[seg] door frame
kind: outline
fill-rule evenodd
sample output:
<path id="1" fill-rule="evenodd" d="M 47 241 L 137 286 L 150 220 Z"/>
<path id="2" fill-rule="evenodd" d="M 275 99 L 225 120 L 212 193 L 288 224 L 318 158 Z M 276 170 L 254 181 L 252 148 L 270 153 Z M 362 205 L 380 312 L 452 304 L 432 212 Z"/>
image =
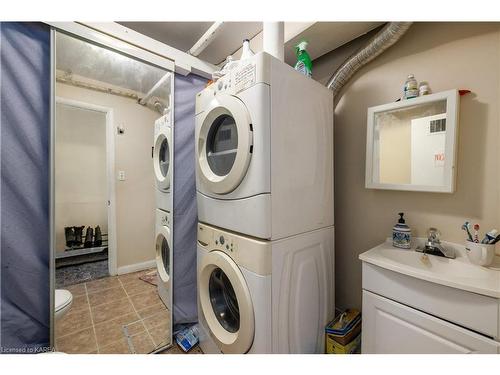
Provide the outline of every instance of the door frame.
<path id="1" fill-rule="evenodd" d="M 113 111 L 112 108 L 60 97 L 55 95 L 55 105 L 60 104 L 86 110 L 89 110 L 105 114 L 106 118 L 106 161 L 107 193 L 108 203 L 107 210 L 108 236 L 108 270 L 111 275 L 117 275 L 117 252 L 116 229 L 116 204 L 115 169 L 115 131 Z M 54 112 L 54 129 L 56 132 L 57 126 L 56 117 Z M 55 238 L 55 225 L 52 229 L 54 238 Z M 55 257 L 55 248 L 53 257 Z M 55 154 L 54 161 L 55 163 Z M 55 151 L 55 143 L 54 148 Z"/>

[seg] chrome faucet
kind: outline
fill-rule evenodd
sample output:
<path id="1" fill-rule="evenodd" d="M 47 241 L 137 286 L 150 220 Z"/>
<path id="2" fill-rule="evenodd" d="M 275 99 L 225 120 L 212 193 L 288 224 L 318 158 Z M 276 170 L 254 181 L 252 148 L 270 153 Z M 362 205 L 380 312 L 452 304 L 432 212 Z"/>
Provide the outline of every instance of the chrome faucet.
<path id="1" fill-rule="evenodd" d="M 447 249 L 442 246 L 440 240 L 440 232 L 435 228 L 429 228 L 428 233 L 428 237 L 424 247 L 423 248 L 419 247 L 416 248 L 416 251 L 428 254 L 440 256 L 452 259 L 456 259 L 456 255 L 454 249 Z"/>

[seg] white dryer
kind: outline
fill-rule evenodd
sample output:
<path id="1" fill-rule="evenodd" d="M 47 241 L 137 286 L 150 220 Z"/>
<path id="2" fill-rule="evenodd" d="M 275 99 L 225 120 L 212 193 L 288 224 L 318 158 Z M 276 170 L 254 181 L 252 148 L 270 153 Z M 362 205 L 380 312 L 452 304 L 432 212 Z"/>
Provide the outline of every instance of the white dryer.
<path id="1" fill-rule="evenodd" d="M 171 217 L 169 212 L 158 209 L 156 211 L 156 237 L 155 241 L 156 255 L 156 260 L 158 288 L 158 292 L 161 299 L 168 309 L 172 310 L 172 278 L 171 276 L 173 271 L 172 267 L 173 251 L 171 231 Z"/>
<path id="2" fill-rule="evenodd" d="M 172 206 L 170 190 L 171 192 L 171 172 L 173 165 L 173 154 L 171 116 L 170 112 L 155 121 L 153 157 L 153 164 L 156 183 L 156 199 L 157 207 L 166 211 L 171 212 Z"/>
<path id="3" fill-rule="evenodd" d="M 332 92 L 319 83 L 298 73 L 294 69 L 265 53 L 259 53 L 246 60 L 238 67 L 198 94 L 196 98 L 196 127 L 195 131 L 197 202 L 199 221 L 263 239 L 277 239 L 333 225 L 333 99 Z"/>
<path id="4" fill-rule="evenodd" d="M 324 327 L 334 316 L 334 280 L 333 227 L 322 229 L 276 241 L 267 241 L 247 237 L 199 223 L 197 256 L 198 268 L 198 308 L 201 349 L 206 353 L 324 353 Z"/>

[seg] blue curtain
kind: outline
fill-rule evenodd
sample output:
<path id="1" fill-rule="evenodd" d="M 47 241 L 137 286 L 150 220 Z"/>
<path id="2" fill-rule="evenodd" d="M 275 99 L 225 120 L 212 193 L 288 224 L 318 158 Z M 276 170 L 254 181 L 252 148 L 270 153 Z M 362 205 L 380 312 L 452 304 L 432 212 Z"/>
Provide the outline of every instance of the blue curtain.
<path id="1" fill-rule="evenodd" d="M 49 346 L 50 287 L 49 278 L 50 251 L 49 246 L 49 174 L 50 108 L 50 28 L 40 23 L 5 23 L 0 23 L 0 67 L 1 153 L 1 181 L 0 284 L 0 344 L 2 352 L 31 352 L 41 350 Z"/>
<path id="2" fill-rule="evenodd" d="M 173 289 L 173 321 L 175 325 L 180 324 L 197 322 L 197 290 L 196 259 L 197 215 L 195 173 L 195 140 L 194 136 L 195 124 L 195 95 L 205 87 L 207 80 L 195 75 L 183 76 L 176 74 L 174 84 L 174 197 L 173 207 L 174 219 L 173 234 L 174 238 L 173 257 L 174 270 Z"/>

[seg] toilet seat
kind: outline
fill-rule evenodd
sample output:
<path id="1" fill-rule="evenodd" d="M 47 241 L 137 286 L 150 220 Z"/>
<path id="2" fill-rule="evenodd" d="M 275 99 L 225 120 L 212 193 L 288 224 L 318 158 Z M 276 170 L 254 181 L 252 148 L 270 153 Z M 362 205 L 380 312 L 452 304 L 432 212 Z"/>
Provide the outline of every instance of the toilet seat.
<path id="1" fill-rule="evenodd" d="M 57 312 L 62 310 L 70 305 L 71 305 L 73 297 L 71 293 L 67 290 L 63 289 L 56 289 L 55 292 L 55 311 Z"/>

